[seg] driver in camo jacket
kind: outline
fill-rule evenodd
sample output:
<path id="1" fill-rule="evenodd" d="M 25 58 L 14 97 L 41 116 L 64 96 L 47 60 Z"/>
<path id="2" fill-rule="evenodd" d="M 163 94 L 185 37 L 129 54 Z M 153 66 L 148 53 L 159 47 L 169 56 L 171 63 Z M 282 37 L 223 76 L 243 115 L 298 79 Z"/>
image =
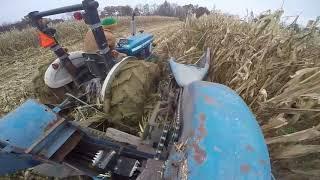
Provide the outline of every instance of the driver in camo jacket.
<path id="1" fill-rule="evenodd" d="M 105 36 L 107 40 L 108 44 L 109 47 L 112 52 L 113 57 L 117 59 L 121 58 L 121 57 L 125 56 L 125 54 L 117 52 L 115 49 L 116 43 L 116 39 L 114 33 L 113 35 L 113 31 L 117 29 L 118 25 L 118 23 L 116 19 L 112 18 L 108 17 L 110 18 L 106 18 L 101 21 L 101 24 L 103 28 Z M 84 50 L 88 53 L 95 53 L 99 50 L 92 32 L 90 29 L 86 34 L 84 40 Z"/>

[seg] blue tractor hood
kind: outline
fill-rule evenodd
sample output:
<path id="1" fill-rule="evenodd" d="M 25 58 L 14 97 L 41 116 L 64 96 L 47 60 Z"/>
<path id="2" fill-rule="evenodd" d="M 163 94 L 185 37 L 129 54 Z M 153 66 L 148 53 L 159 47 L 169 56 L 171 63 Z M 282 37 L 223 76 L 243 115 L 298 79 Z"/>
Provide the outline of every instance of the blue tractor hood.
<path id="1" fill-rule="evenodd" d="M 116 48 L 116 50 L 122 53 L 124 53 L 130 56 L 141 56 L 144 58 L 149 56 L 151 52 L 151 50 L 152 42 L 154 38 L 152 34 L 146 33 L 138 33 L 137 35 L 131 36 L 126 39 L 120 39 Z"/>

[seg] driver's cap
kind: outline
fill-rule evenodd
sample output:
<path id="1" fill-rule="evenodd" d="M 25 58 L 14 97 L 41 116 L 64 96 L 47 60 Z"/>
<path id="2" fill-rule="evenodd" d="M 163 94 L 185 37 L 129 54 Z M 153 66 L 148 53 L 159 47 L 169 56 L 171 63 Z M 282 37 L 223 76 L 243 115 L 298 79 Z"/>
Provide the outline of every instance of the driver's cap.
<path id="1" fill-rule="evenodd" d="M 101 22 L 101 26 L 102 25 L 104 29 L 112 29 L 116 27 L 118 23 L 116 19 L 111 17 L 106 17 L 108 18 L 104 18 Z"/>

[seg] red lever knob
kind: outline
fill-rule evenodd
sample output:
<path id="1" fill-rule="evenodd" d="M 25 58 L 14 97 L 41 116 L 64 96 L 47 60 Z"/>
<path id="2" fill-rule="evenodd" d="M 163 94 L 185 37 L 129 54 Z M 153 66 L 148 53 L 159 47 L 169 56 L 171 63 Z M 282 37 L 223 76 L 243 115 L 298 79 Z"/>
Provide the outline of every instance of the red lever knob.
<path id="1" fill-rule="evenodd" d="M 80 12 L 75 12 L 73 15 L 76 20 L 82 20 L 83 18 L 82 13 Z"/>

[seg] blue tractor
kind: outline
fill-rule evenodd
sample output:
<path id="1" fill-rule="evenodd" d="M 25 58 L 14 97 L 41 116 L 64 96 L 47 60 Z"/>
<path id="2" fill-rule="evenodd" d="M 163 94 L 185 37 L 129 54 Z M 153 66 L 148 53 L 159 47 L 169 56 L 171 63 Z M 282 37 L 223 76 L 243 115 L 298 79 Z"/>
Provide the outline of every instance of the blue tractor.
<path id="1" fill-rule="evenodd" d="M 224 85 L 202 81 L 206 75 L 210 64 L 210 49 L 207 49 L 196 65 L 187 65 L 176 63 L 173 57 L 168 61 L 174 79 L 168 85 L 171 92 L 166 102 L 159 106 L 165 106 L 173 112 L 173 120 L 158 126 L 153 117 L 149 119 L 145 137 L 141 138 L 109 127 L 106 133 L 82 125 L 64 116 L 59 113 L 71 102 L 67 100 L 56 106 L 48 106 L 41 104 L 34 100 L 29 100 L 16 109 L 0 119 L 0 175 L 8 174 L 33 167 L 39 173 L 47 176 L 64 177 L 79 175 L 85 175 L 95 179 L 136 179 L 140 180 L 177 179 L 202 180 L 209 179 L 226 180 L 230 179 L 251 180 L 259 179 L 264 180 L 271 180 L 270 159 L 262 132 L 255 118 L 246 104 L 234 91 Z M 98 26 L 92 26 L 94 35 L 101 39 L 97 41 L 100 52 L 95 55 L 84 55 L 85 59 L 92 60 L 83 62 L 89 67 L 92 77 L 104 79 L 100 95 L 102 100 L 106 90 L 110 90 L 110 84 L 119 68 L 134 58 L 127 57 L 117 62 L 113 60 L 107 47 L 105 37 L 101 35 L 102 28 Z M 84 0 L 82 4 L 41 12 L 34 12 L 29 15 L 36 23 L 41 22 L 41 18 L 48 15 L 79 10 L 84 10 L 85 20 L 89 25 L 97 24 L 99 20 L 97 14 L 97 2 L 93 0 Z M 135 48 L 142 49 L 140 56 L 146 53 L 146 48 L 150 48 L 152 38 L 148 35 L 143 33 L 132 36 L 120 43 L 119 48 L 131 55 L 137 55 Z M 81 82 L 74 70 L 77 68 L 72 54 L 68 54 L 55 42 L 50 47 L 58 56 L 71 80 Z M 36 24 L 40 31 L 50 37 L 51 30 L 41 24 Z M 159 116 L 159 112 L 155 111 L 152 116 Z"/>
<path id="2" fill-rule="evenodd" d="M 145 34 L 143 30 L 141 30 L 137 35 L 136 30 L 135 13 L 133 13 L 131 21 L 131 36 L 127 38 L 122 38 L 118 41 L 117 45 L 116 50 L 129 56 L 134 56 L 143 59 L 148 59 L 152 53 L 152 43 L 154 39 L 152 34 L 146 33 Z"/>

